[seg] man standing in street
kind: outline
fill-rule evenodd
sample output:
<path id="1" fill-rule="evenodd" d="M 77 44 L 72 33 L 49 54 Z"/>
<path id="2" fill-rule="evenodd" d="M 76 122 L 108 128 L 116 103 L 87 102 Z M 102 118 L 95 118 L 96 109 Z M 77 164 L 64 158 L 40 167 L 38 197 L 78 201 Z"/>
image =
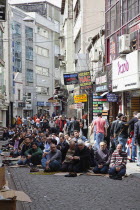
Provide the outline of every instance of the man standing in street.
<path id="1" fill-rule="evenodd" d="M 135 162 L 135 157 L 137 156 L 136 153 L 136 146 L 134 136 L 134 126 L 137 121 L 138 123 L 138 119 L 137 116 L 138 112 L 134 111 L 136 112 L 133 112 L 133 117 L 128 123 L 128 124 L 130 128 L 130 134 L 132 137 L 132 160 L 130 161 Z"/>
<path id="2" fill-rule="evenodd" d="M 96 127 L 96 148 L 99 149 L 100 147 L 100 142 L 104 141 L 104 136 L 108 135 L 107 134 L 107 130 L 106 123 L 104 119 L 102 119 L 102 113 L 98 113 L 98 118 L 93 122 L 91 130 L 91 134 L 93 133 L 94 127 L 95 125 Z"/>
<path id="3" fill-rule="evenodd" d="M 135 123 L 134 128 L 134 139 L 137 145 L 137 166 L 140 166 L 140 113 L 137 114 L 138 122 Z"/>

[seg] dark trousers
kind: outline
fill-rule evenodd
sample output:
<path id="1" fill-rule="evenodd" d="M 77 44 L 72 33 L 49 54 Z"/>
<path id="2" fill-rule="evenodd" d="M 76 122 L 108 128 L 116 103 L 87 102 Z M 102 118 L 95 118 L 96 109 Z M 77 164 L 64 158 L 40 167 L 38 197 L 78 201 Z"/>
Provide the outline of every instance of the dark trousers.
<path id="1" fill-rule="evenodd" d="M 49 167 L 51 171 L 59 171 L 61 168 L 61 164 L 56 160 L 53 161 L 49 163 Z"/>
<path id="2" fill-rule="evenodd" d="M 80 173 L 81 172 L 85 172 L 89 169 L 89 165 L 90 165 L 88 160 L 83 160 L 85 159 L 81 160 L 80 160 L 73 163 L 73 172 Z"/>
<path id="3" fill-rule="evenodd" d="M 109 169 L 109 175 L 115 176 L 116 175 L 121 176 L 121 177 L 125 175 L 126 171 L 126 168 L 122 168 L 119 172 L 115 170 L 117 169 L 114 167 L 113 167 Z"/>
<path id="4" fill-rule="evenodd" d="M 42 164 L 41 163 L 41 156 L 37 155 L 33 156 L 32 156 L 30 160 L 28 161 L 34 165 L 34 166 Z"/>
<path id="5" fill-rule="evenodd" d="M 109 166 L 103 166 L 102 168 L 98 168 L 98 166 L 95 166 L 95 168 L 93 170 L 94 173 L 99 174 L 97 173 L 106 174 L 108 173 Z"/>
<path id="6" fill-rule="evenodd" d="M 61 170 L 64 172 L 72 172 L 73 170 L 73 164 L 69 162 L 70 163 L 63 163 L 62 166 Z"/>

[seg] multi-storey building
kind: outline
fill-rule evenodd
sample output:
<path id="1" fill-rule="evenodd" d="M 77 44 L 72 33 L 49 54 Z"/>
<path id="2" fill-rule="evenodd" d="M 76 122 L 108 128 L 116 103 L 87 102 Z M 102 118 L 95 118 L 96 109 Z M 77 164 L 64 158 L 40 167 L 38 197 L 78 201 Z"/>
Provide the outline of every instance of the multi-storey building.
<path id="1" fill-rule="evenodd" d="M 110 116 L 115 118 L 118 111 L 122 112 L 128 116 L 128 118 L 132 117 L 132 111 L 140 111 L 140 105 L 139 107 L 140 99 L 140 84 L 139 80 L 140 64 L 139 66 L 140 59 L 139 55 L 140 41 L 140 0 L 105 0 L 105 22 L 106 20 L 105 27 L 106 31 L 105 35 L 106 55 L 105 63 L 106 65 L 106 69 L 109 73 L 108 82 L 109 80 L 109 90 L 115 92 L 118 96 L 118 103 L 110 103 Z"/>
<path id="2" fill-rule="evenodd" d="M 59 49 L 59 44 L 60 12 L 60 8 L 52 4 L 48 1 L 42 1 L 41 3 L 34 1 L 30 3 L 26 4 L 27 1 L 23 2 L 17 2 L 12 1 L 11 3 L 15 5 L 11 7 L 12 12 L 10 21 L 14 24 L 12 31 L 11 30 L 10 35 L 14 41 L 11 43 L 12 53 L 10 63 L 12 66 L 12 71 L 14 72 L 11 76 L 11 90 L 13 90 L 11 96 L 11 100 L 14 104 L 14 116 L 18 114 L 19 115 L 24 116 L 36 114 L 37 112 L 42 114 L 48 112 L 48 115 L 52 113 L 55 105 L 52 103 L 48 103 L 48 99 L 52 97 L 53 95 L 55 83 L 59 80 L 59 74 L 57 78 L 56 71 L 59 66 L 58 54 L 60 54 Z M 40 7 L 42 8 L 40 11 Z"/>
<path id="3" fill-rule="evenodd" d="M 87 48 L 92 38 L 96 36 L 104 26 L 105 19 L 104 18 L 104 10 L 105 4 L 104 0 L 99 0 L 97 5 L 97 1 L 83 0 L 73 0 L 71 1 L 65 0 L 62 1 L 61 9 L 61 13 L 63 16 L 63 35 L 61 40 L 63 46 L 63 50 L 65 57 L 65 61 L 61 63 L 65 65 L 65 69 L 64 67 L 66 73 L 70 73 L 83 71 L 87 71 L 91 70 L 91 75 L 93 69 L 90 69 L 89 61 L 87 55 Z M 77 95 L 82 93 L 86 93 L 88 92 L 81 91 L 78 85 L 74 87 L 68 87 L 68 90 L 73 89 L 74 89 L 73 94 L 71 94 L 71 97 L 73 97 L 75 93 Z M 89 107 L 88 103 L 85 103 L 85 108 L 82 113 L 81 109 L 76 110 L 77 114 L 78 117 L 81 118 L 82 114 L 88 110 L 89 110 Z M 69 106 L 70 113 L 72 113 L 72 109 L 71 111 Z M 73 103 L 72 99 L 69 103 Z M 92 111 L 91 114 L 92 116 Z"/>

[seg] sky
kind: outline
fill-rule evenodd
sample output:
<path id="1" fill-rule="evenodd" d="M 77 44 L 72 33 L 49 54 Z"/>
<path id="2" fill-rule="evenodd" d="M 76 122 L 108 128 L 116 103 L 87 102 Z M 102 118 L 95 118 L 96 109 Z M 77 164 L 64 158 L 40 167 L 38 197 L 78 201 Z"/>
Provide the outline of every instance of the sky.
<path id="1" fill-rule="evenodd" d="M 14 4 L 27 3 L 40 2 L 45 0 L 8 0 L 9 3 Z M 48 2 L 52 4 L 56 5 L 56 6 L 61 8 L 61 1 L 63 0 L 47 0 L 45 1 Z"/>

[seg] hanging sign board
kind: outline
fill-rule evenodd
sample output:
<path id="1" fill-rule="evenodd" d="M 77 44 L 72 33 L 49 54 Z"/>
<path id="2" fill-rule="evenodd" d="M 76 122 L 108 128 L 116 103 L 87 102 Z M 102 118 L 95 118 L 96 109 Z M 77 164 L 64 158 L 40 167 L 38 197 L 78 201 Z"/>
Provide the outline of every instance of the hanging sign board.
<path id="1" fill-rule="evenodd" d="M 75 95 L 74 98 L 74 103 L 76 103 L 87 102 L 87 95 L 85 94 L 81 95 Z"/>
<path id="2" fill-rule="evenodd" d="M 78 73 L 79 82 L 80 86 L 80 89 L 84 90 L 88 89 L 92 89 L 92 85 L 90 71 L 85 71 L 87 72 L 82 72 Z"/>
<path id="3" fill-rule="evenodd" d="M 64 76 L 64 83 L 65 85 L 69 85 L 78 84 L 78 74 L 76 73 L 72 74 L 66 74 L 62 75 Z"/>

